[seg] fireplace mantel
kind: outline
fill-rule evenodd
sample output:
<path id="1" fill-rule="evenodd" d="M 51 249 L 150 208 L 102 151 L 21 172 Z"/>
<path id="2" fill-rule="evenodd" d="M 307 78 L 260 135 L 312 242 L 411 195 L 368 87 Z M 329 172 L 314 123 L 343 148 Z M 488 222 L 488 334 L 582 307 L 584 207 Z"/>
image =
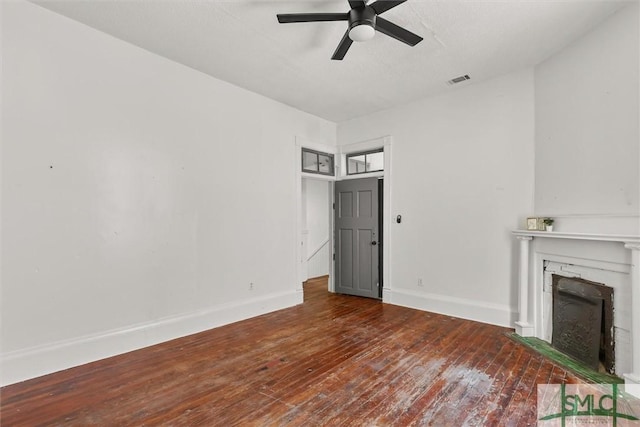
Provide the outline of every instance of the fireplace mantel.
<path id="1" fill-rule="evenodd" d="M 546 238 L 565 239 L 582 240 L 601 241 L 620 242 L 626 244 L 636 244 L 640 245 L 640 236 L 634 235 L 599 234 L 586 233 L 551 232 L 543 231 L 517 230 L 511 232 L 518 238 L 522 237 L 537 238 Z"/>
<path id="2" fill-rule="evenodd" d="M 535 329 L 534 324 L 529 317 L 529 295 L 534 294 L 536 283 L 530 283 L 529 276 L 530 255 L 529 250 L 530 243 L 534 238 L 553 239 L 567 239 L 597 242 L 609 242 L 620 243 L 627 249 L 631 251 L 631 322 L 632 372 L 624 373 L 626 384 L 640 384 L 640 235 L 623 235 L 605 234 L 534 231 L 524 230 L 515 230 L 511 232 L 520 242 L 519 273 L 519 319 L 515 324 L 516 333 L 522 336 L 535 336 Z"/>

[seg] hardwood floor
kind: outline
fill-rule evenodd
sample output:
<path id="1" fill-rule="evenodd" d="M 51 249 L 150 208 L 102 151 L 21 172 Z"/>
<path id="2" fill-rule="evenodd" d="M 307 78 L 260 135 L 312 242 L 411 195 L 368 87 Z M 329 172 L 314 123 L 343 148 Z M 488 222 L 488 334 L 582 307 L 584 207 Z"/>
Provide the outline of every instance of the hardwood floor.
<path id="1" fill-rule="evenodd" d="M 306 282 L 304 304 L 126 354 L 6 387 L 1 390 L 1 426 L 61 425 L 66 426 L 166 425 L 179 426 L 351 425 L 515 426 L 536 425 L 536 383 L 579 382 L 576 377 L 507 337 L 508 329 L 381 303 L 375 300 L 331 294 L 326 291 L 326 279 Z"/>

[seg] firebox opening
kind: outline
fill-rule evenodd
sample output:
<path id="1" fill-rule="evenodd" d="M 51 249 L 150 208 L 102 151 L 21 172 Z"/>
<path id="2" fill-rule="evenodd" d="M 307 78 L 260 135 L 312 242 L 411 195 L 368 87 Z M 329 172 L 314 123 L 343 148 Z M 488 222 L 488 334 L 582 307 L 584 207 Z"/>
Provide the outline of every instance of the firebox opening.
<path id="1" fill-rule="evenodd" d="M 614 374 L 615 370 L 615 347 L 613 325 L 613 288 L 597 283 L 578 278 L 569 278 L 557 275 L 552 275 L 553 324 L 552 346 L 564 353 L 586 364 L 594 370 Z"/>

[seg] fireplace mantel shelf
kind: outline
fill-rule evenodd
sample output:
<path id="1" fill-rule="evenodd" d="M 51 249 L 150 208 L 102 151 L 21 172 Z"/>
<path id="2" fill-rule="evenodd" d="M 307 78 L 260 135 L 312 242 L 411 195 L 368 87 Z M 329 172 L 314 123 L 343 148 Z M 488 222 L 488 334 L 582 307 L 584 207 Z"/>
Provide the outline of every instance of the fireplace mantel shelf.
<path id="1" fill-rule="evenodd" d="M 640 235 L 627 235 L 605 234 L 578 233 L 562 232 L 552 231 L 554 232 L 523 230 L 515 230 L 511 232 L 517 237 L 536 237 L 545 238 L 568 239 L 580 240 L 603 241 L 619 242 L 627 244 L 640 244 Z"/>

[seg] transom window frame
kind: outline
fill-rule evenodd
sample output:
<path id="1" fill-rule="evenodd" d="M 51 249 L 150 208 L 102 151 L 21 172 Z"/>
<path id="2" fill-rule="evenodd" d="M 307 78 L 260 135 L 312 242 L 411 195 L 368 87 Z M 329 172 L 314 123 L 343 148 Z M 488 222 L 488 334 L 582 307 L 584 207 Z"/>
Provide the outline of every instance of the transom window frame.
<path id="1" fill-rule="evenodd" d="M 385 162 L 384 159 L 385 151 L 383 146 L 378 148 L 363 151 L 351 152 L 345 154 L 345 176 L 351 176 L 384 172 L 384 166 Z M 378 153 L 383 153 L 383 157 L 382 168 L 373 170 L 366 170 L 366 156 L 371 154 L 375 154 Z M 354 157 L 362 156 L 363 154 L 365 157 L 365 171 L 359 172 L 349 172 L 349 160 Z"/>
<path id="2" fill-rule="evenodd" d="M 335 154 L 316 150 L 305 147 L 301 147 L 301 172 L 309 174 L 314 174 L 335 177 L 336 173 L 336 169 Z M 306 153 L 316 154 L 316 160 L 317 170 L 305 169 L 304 164 L 304 159 Z M 330 163 L 329 172 L 320 171 L 320 156 L 325 156 L 330 159 Z"/>

